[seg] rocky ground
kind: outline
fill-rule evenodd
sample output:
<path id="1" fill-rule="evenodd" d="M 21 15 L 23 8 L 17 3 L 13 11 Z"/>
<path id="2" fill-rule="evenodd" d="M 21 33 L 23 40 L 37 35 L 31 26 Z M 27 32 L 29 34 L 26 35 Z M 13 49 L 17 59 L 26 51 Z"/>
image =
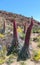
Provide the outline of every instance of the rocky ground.
<path id="1" fill-rule="evenodd" d="M 37 62 L 33 60 L 30 59 L 32 58 L 25 60 L 27 61 L 21 61 L 17 62 L 16 58 L 18 57 L 14 58 L 12 63 L 9 64 L 10 65 L 40 65 L 40 61 L 38 62 Z M 38 43 L 36 43 L 33 41 L 31 41 L 30 49 L 31 57 L 32 55 L 32 50 L 37 50 L 38 49 L 37 46 Z M 5 41 L 6 42 L 8 43 L 10 39 L 11 38 L 12 38 L 9 34 L 9 37 L 8 35 Z M 32 34 L 31 33 L 32 39 L 34 37 L 38 37 L 36 36 L 39 34 L 35 34 L 36 35 L 34 36 L 34 34 Z M 5 64 L 1 64 L 4 65 L 8 65 L 7 63 L 3 63 Z M 12 41 L 11 39 L 10 43 Z M 21 42 L 23 43 L 22 40 Z"/>
<path id="2" fill-rule="evenodd" d="M 13 59 L 12 60 L 14 61 L 12 63 L 9 63 L 10 61 L 8 63 L 5 62 L 6 63 L 0 64 L 0 65 L 40 65 L 40 61 L 37 62 L 32 59 L 33 53 L 34 50 L 40 50 L 40 48 L 37 47 L 38 43 L 40 43 L 40 42 L 35 42 L 35 41 L 33 41 L 33 38 L 35 38 L 35 37 L 40 36 L 40 34 L 39 33 L 31 33 L 30 45 L 29 45 L 29 50 L 30 50 L 31 58 L 26 60 L 26 61 L 19 61 L 19 62 L 17 62 L 17 56 L 14 55 Z M 11 44 L 13 38 L 13 26 L 12 23 L 9 24 L 9 21 L 8 22 L 6 22 L 5 33 L 1 35 L 1 33 L 0 33 L 0 45 L 2 45 L 2 46 L 7 46 Z M 24 40 L 20 39 L 21 32 L 20 34 L 18 33 L 18 40 L 19 40 L 19 43 L 22 43 L 23 46 Z M 6 58 L 6 61 L 8 60 L 8 57 Z M 0 29 L 2 28 L 1 26 L 2 26 L 3 24 L 0 26 L 1 27 Z M 2 22 L 3 23 L 3 22 Z M 4 59 L 3 60 L 4 60 Z"/>

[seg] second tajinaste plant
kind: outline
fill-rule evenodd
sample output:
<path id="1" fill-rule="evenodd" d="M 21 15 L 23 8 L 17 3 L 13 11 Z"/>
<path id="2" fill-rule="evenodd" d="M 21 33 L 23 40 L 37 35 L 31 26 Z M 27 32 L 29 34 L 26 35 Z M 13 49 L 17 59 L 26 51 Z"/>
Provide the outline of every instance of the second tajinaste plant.
<path id="1" fill-rule="evenodd" d="M 8 51 L 7 55 L 11 54 L 11 52 L 16 52 L 17 50 L 18 42 L 17 31 L 17 25 L 15 20 L 12 20 L 13 26 L 13 39 L 11 45 L 11 46 Z"/>
<path id="2" fill-rule="evenodd" d="M 19 60 L 22 59 L 20 60 L 25 60 L 29 57 L 30 57 L 29 47 L 30 41 L 31 32 L 33 25 L 33 18 L 31 18 L 31 22 L 26 32 L 24 45 L 22 48 L 22 51 L 21 49 L 20 53 L 18 57 L 18 61 Z"/>

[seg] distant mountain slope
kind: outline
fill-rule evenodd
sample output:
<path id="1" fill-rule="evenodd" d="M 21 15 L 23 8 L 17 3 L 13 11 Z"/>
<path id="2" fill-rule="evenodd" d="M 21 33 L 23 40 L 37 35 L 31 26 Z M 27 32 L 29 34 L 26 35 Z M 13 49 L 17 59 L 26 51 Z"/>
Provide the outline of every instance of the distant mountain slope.
<path id="1" fill-rule="evenodd" d="M 1 11 L 0 9 L 0 17 L 4 17 L 6 20 L 7 22 L 7 20 L 11 21 L 11 19 L 15 19 L 16 21 L 21 23 L 26 21 L 29 26 L 30 22 L 30 19 L 32 18 L 28 17 L 27 17 L 17 14 L 4 11 Z M 40 23 L 38 21 L 34 20 L 34 25 L 36 25 L 40 26 Z"/>

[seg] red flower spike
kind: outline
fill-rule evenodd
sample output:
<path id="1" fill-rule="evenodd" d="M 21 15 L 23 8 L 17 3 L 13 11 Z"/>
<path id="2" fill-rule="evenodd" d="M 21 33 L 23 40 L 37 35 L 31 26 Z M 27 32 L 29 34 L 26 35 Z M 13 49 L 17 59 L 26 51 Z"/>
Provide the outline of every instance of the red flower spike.
<path id="1" fill-rule="evenodd" d="M 16 22 L 17 21 L 13 20 L 13 36 L 17 38 L 17 27 Z"/>
<path id="2" fill-rule="evenodd" d="M 30 37 L 33 24 L 33 18 L 31 18 L 31 23 L 27 30 L 25 38 L 25 45 L 28 46 L 29 46 Z"/>

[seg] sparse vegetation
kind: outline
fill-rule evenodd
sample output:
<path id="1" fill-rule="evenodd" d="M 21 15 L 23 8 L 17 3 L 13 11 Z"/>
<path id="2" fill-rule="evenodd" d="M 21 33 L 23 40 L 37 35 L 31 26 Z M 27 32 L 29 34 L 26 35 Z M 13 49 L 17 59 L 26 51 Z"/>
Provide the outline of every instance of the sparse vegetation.
<path id="1" fill-rule="evenodd" d="M 36 25 L 37 26 L 34 26 L 32 31 L 34 32 L 32 33 L 40 33 L 40 27 Z"/>
<path id="2" fill-rule="evenodd" d="M 24 62 L 20 62 L 20 65 L 25 65 L 27 64 L 23 61 Z"/>
<path id="3" fill-rule="evenodd" d="M 38 51 L 37 49 L 34 53 L 33 59 L 36 61 L 39 61 L 40 59 L 40 48 Z"/>
<path id="4" fill-rule="evenodd" d="M 12 14 L 9 13 L 9 14 L 6 15 L 5 13 L 5 19 L 7 20 L 5 22 L 6 23 L 6 26 L 4 26 L 5 27 L 5 29 L 2 26 L 0 22 L 0 31 L 1 29 L 5 32 L 3 33 L 0 32 L 0 45 L 2 45 L 2 49 L 0 49 L 0 65 L 2 65 L 3 63 L 6 63 L 8 64 L 11 65 L 11 63 L 14 63 L 15 59 L 16 59 L 16 62 L 17 62 L 18 55 L 20 54 L 21 60 L 23 59 L 23 60 L 26 60 L 27 63 L 26 57 L 28 57 L 31 53 L 30 53 L 30 49 L 29 46 L 31 46 L 29 45 L 30 44 L 30 41 L 33 41 L 31 42 L 32 45 L 32 42 L 34 42 L 34 44 L 36 44 L 37 46 L 36 49 L 38 49 L 38 51 L 37 50 L 35 52 L 32 51 L 35 49 L 35 45 L 34 45 L 34 48 L 31 50 L 31 52 L 33 52 L 33 57 L 32 58 L 34 61 L 39 61 L 40 60 L 40 50 L 39 49 L 40 49 L 40 26 L 39 25 L 35 26 L 36 25 L 36 23 L 34 23 L 35 24 L 34 26 L 33 29 L 32 29 L 32 27 L 29 25 L 30 24 L 30 21 L 29 21 L 29 24 L 28 24 L 29 26 L 28 26 L 28 29 L 26 30 L 27 27 L 26 26 L 23 26 L 23 19 L 25 23 L 25 19 L 27 21 L 26 18 L 24 18 L 22 15 L 21 17 L 23 17 L 21 21 L 19 16 L 18 16 L 19 18 L 18 18 L 18 22 L 19 22 L 19 20 L 22 22 L 22 24 L 20 26 L 18 26 L 18 28 L 16 27 L 15 22 L 13 22 L 13 19 L 11 19 Z M 36 34 L 37 33 L 38 35 L 35 37 L 35 34 L 33 40 L 30 40 L 30 37 L 31 35 L 30 34 L 31 34 L 31 29 L 32 29 L 32 34 L 34 34 L 35 33 Z M 22 44 L 20 45 L 22 47 L 21 49 L 18 49 L 18 44 Z M 24 61 L 23 62 L 20 62 L 21 65 L 25 65 L 25 62 Z M 8 51 L 9 51 L 10 55 L 9 56 L 7 56 Z M 17 18 L 17 15 L 14 14 L 15 15 L 13 18 L 15 18 L 16 17 Z M 10 14 L 10 18 L 6 17 L 7 16 Z M 26 30 L 26 34 L 25 34 L 25 30 Z M 2 23 L 4 20 L 2 20 Z M 33 23 L 31 24 L 33 26 Z M 19 38 L 18 38 L 18 35 L 19 35 Z M 12 49 L 9 51 L 9 49 Z M 19 43 L 19 41 L 21 42 Z M 25 43 L 23 44 L 23 42 Z M 10 21 L 12 21 L 10 22 Z M 26 23 L 28 23 L 26 22 Z M 12 23 L 14 23 L 12 24 Z M 11 32 L 13 32 L 11 33 Z M 17 33 L 17 32 L 19 32 Z M 11 35 L 11 34 L 13 34 Z M 18 39 L 20 39 L 18 40 Z M 10 41 L 12 41 L 10 42 Z M 11 43 L 13 43 L 11 44 Z M 25 46 L 23 47 L 23 46 Z M 22 48 L 24 48 L 22 49 Z M 23 50 L 21 51 L 21 50 Z M 19 54 L 18 53 L 19 52 Z M 20 53 L 20 52 L 22 52 Z M 17 57 L 15 58 L 15 57 Z M 3 17 L 2 17 L 3 18 Z M 1 21 L 1 20 L 0 20 Z M 20 24 L 20 23 L 19 23 Z M 26 25 L 26 24 L 25 24 Z M 22 26 L 22 27 L 21 27 Z M 20 41 L 21 40 L 21 41 Z M 25 42 L 24 41 L 25 41 Z M 9 45 L 9 46 L 8 45 Z M 8 46 L 8 47 L 7 46 Z M 32 46 L 33 47 L 33 46 Z M 8 51 L 7 51 L 8 50 Z M 11 53 L 10 52 L 11 52 Z M 28 58 L 27 59 L 28 59 Z M 26 65 L 27 65 L 27 64 Z"/>
<path id="5" fill-rule="evenodd" d="M 1 51 L 0 49 L 0 64 L 3 64 L 6 60 L 6 47 L 4 45 Z"/>

